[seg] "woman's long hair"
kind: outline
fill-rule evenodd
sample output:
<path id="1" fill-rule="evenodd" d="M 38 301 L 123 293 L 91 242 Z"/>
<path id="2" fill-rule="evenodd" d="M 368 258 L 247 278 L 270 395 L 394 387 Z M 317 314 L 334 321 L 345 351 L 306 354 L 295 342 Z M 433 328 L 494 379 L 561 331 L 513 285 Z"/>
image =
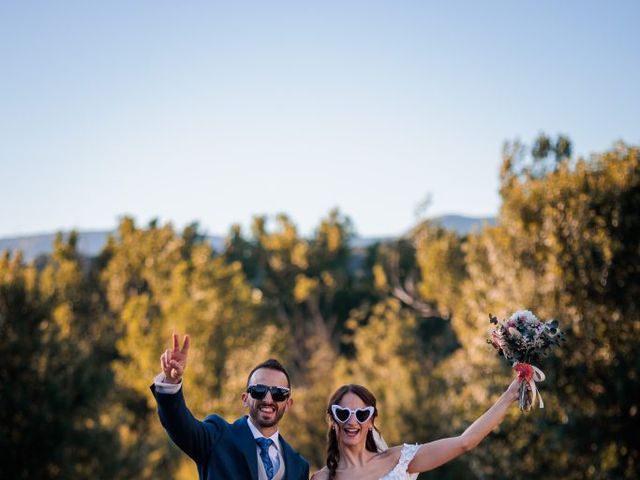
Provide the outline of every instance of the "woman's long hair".
<path id="1" fill-rule="evenodd" d="M 332 420 L 331 405 L 338 404 L 347 393 L 352 393 L 358 396 L 364 402 L 366 406 L 374 406 L 373 421 L 378 415 L 375 396 L 367 389 L 363 386 L 355 384 L 347 384 L 338 388 L 335 393 L 331 396 L 327 410 L 328 415 Z M 336 472 L 340 458 L 339 444 L 336 431 L 330 423 L 328 434 L 327 456 L 326 463 L 329 473 L 329 480 L 335 480 Z M 365 446 L 366 450 L 373 452 L 378 452 L 378 448 L 373 433 L 370 429 L 367 433 Z M 373 428 L 377 430 L 374 424 Z"/>

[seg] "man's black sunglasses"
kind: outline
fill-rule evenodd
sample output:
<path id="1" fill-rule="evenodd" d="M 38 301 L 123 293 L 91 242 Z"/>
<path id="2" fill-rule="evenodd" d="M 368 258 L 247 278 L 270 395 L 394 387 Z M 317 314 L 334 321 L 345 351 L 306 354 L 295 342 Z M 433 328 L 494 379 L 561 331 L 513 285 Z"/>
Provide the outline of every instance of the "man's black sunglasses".
<path id="1" fill-rule="evenodd" d="M 251 385 L 245 390 L 250 394 L 253 399 L 259 400 L 263 400 L 266 396 L 267 392 L 270 392 L 273 400 L 277 402 L 281 402 L 286 400 L 290 394 L 290 389 L 285 387 L 268 386 L 261 384 Z"/>

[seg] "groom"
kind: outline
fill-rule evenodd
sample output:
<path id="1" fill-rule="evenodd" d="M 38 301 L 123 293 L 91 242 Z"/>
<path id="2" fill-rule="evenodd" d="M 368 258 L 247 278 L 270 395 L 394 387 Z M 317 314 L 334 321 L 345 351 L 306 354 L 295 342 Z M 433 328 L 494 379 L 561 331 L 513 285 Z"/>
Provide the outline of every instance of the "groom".
<path id="1" fill-rule="evenodd" d="M 157 401 L 160 421 L 173 441 L 196 462 L 200 479 L 259 480 L 307 480 L 309 475 L 309 464 L 301 455 L 291 448 L 278 431 L 278 423 L 293 402 L 288 372 L 277 360 L 270 359 L 256 366 L 249 374 L 246 391 L 241 394 L 243 406 L 249 408 L 249 416 L 244 416 L 230 424 L 218 415 L 210 415 L 203 421 L 196 420 L 186 406 L 182 390 L 182 378 L 186 365 L 190 342 L 189 336 L 185 335 L 182 348 L 180 349 L 178 335 L 173 333 L 173 348 L 165 351 L 161 358 L 162 372 L 155 379 L 151 389 Z"/>

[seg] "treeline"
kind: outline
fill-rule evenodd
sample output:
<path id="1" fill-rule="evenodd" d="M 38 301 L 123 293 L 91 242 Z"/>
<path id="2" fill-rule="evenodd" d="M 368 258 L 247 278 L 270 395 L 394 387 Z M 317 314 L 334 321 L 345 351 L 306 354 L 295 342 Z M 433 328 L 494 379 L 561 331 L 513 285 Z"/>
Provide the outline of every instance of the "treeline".
<path id="1" fill-rule="evenodd" d="M 292 221 L 282 214 L 272 226 L 264 217 L 255 218 L 250 233 L 233 227 L 223 251 L 213 251 L 195 224 L 178 233 L 169 225 L 139 226 L 126 217 L 97 259 L 81 258 L 76 249 L 76 236 L 56 239 L 52 255 L 31 264 L 6 252 L 0 258 L 0 477 L 22 479 L 181 479 L 196 478 L 189 460 L 170 444 L 157 419 L 148 386 L 159 369 L 159 354 L 167 347 L 172 329 L 192 334 L 190 363 L 184 386 L 188 404 L 198 417 L 215 411 L 230 419 L 242 414 L 239 399 L 249 369 L 259 360 L 276 355 L 292 369 L 295 405 L 283 424 L 283 434 L 317 467 L 323 464 L 326 427 L 325 410 L 328 396 L 340 383 L 357 382 L 369 386 L 379 399 L 379 426 L 388 443 L 424 442 L 461 432 L 508 384 L 511 372 L 486 342 L 489 313 L 504 317 L 516 309 L 529 308 L 542 318 L 557 318 L 567 334 L 568 343 L 540 366 L 548 376 L 541 388 L 546 410 L 521 415 L 516 408 L 501 427 L 476 450 L 420 478 L 443 479 L 580 479 L 639 478 L 640 384 L 640 148 L 621 144 L 588 159 L 574 159 L 568 139 L 541 136 L 529 147 L 514 142 L 505 146 L 500 174 L 502 202 L 497 225 L 463 237 L 427 221 L 419 224 L 404 238 L 363 249 L 350 248 L 353 229 L 349 219 L 335 210 L 322 220 L 311 238 L 301 237 Z"/>

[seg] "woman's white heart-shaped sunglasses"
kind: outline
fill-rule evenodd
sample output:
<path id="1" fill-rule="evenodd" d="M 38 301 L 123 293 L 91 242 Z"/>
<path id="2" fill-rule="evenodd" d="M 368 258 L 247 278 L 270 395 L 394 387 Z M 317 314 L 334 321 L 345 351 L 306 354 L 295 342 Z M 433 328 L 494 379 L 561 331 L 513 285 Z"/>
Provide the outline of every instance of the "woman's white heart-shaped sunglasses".
<path id="1" fill-rule="evenodd" d="M 334 419 L 338 422 L 343 424 L 347 422 L 352 415 L 354 415 L 358 423 L 362 424 L 368 421 L 373 415 L 375 410 L 373 406 L 364 407 L 364 408 L 353 409 L 346 408 L 335 404 L 331 406 L 331 412 Z"/>

